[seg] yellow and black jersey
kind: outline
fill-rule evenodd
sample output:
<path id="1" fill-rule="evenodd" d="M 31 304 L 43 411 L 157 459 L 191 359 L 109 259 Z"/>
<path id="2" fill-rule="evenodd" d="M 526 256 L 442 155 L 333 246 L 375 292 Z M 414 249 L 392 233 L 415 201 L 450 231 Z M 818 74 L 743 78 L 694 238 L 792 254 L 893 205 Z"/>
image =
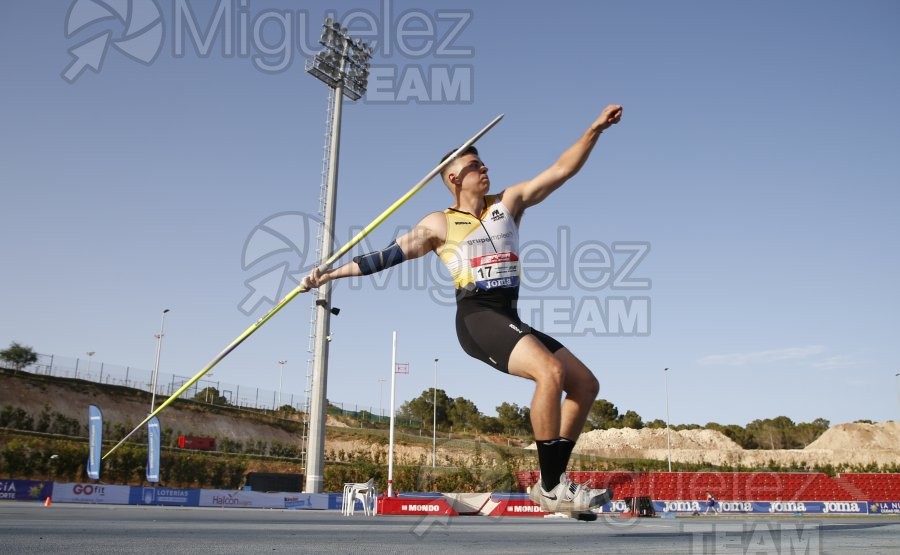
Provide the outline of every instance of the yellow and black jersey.
<path id="1" fill-rule="evenodd" d="M 485 196 L 485 210 L 478 216 L 452 209 L 445 210 L 447 229 L 446 240 L 438 255 L 447 267 L 455 281 L 457 302 L 456 327 L 458 340 L 467 354 L 486 363 L 503 372 L 508 372 L 509 357 L 523 335 L 533 335 L 553 354 L 564 346 L 553 338 L 531 327 L 520 319 L 516 310 L 520 276 L 518 227 L 512 216 L 500 200 L 500 195 Z"/>
<path id="2" fill-rule="evenodd" d="M 518 256 L 519 244 L 518 228 L 511 214 L 499 199 L 500 195 L 485 196 L 485 209 L 479 216 L 449 208 L 444 211 L 447 227 L 446 240 L 437 253 L 450 272 L 457 289 L 472 292 L 506 289 L 511 293 L 518 290 L 520 273 Z"/>

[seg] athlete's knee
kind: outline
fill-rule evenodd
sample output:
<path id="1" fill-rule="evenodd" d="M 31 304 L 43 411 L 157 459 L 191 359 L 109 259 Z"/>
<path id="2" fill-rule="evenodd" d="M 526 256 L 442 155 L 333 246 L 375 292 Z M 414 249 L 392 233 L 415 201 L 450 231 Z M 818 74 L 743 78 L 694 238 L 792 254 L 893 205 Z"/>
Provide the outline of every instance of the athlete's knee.
<path id="1" fill-rule="evenodd" d="M 585 394 L 590 397 L 592 401 L 596 399 L 599 394 L 600 386 L 599 381 L 593 373 L 589 373 L 587 381 L 585 385 Z"/>
<path id="2" fill-rule="evenodd" d="M 582 373 L 576 378 L 570 376 L 566 384 L 566 391 L 567 395 L 580 398 L 587 401 L 592 402 L 596 399 L 599 393 L 600 386 L 598 380 L 593 373 L 588 370 Z"/>
<path id="3" fill-rule="evenodd" d="M 561 391 L 565 382 L 565 367 L 562 362 L 552 357 L 548 357 L 546 361 L 542 363 L 535 373 L 535 381 L 541 385 L 553 387 Z"/>

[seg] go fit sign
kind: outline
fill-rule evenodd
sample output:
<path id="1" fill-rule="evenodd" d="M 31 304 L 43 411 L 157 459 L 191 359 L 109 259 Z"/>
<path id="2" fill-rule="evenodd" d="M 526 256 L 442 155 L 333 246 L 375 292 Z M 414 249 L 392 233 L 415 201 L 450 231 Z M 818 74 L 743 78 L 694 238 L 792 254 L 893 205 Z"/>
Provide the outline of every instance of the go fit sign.
<path id="1" fill-rule="evenodd" d="M 128 504 L 130 486 L 72 483 L 54 483 L 52 501 L 57 502 L 86 503 L 115 504 Z"/>
<path id="2" fill-rule="evenodd" d="M 106 487 L 101 485 L 96 486 L 92 484 L 88 484 L 84 485 L 80 484 L 76 484 L 72 487 L 74 495 L 84 495 L 91 496 L 96 493 L 98 496 L 102 496 Z"/>

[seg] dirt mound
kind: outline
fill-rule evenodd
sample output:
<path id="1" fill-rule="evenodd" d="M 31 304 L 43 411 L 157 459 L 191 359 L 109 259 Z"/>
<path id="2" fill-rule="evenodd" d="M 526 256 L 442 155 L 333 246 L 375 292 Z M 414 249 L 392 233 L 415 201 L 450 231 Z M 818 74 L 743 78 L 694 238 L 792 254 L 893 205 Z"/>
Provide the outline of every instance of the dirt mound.
<path id="1" fill-rule="evenodd" d="M 672 431 L 667 445 L 667 429 L 624 429 L 596 430 L 582 434 L 573 452 L 609 458 L 638 458 L 673 461 L 699 464 L 704 463 L 725 466 L 747 465 L 755 466 L 772 464 L 791 465 L 842 464 L 863 465 L 874 463 L 879 465 L 894 464 L 900 457 L 900 423 L 889 422 L 880 424 L 857 423 L 836 425 L 803 450 L 746 450 L 719 432 L 701 429 Z"/>
<path id="2" fill-rule="evenodd" d="M 822 449 L 833 450 L 875 449 L 880 450 L 900 450 L 900 422 L 887 422 L 878 424 L 857 423 L 836 425 L 825 432 L 816 440 L 806 447 L 807 450 L 818 450 Z"/>
<path id="3" fill-rule="evenodd" d="M 719 432 L 711 430 L 684 430 L 678 431 L 662 429 L 641 429 L 619 428 L 621 429 L 595 430 L 581 434 L 574 450 L 577 453 L 587 453 L 591 451 L 602 450 L 643 449 L 667 449 L 670 441 L 672 449 L 705 450 L 739 450 L 740 446 Z"/>

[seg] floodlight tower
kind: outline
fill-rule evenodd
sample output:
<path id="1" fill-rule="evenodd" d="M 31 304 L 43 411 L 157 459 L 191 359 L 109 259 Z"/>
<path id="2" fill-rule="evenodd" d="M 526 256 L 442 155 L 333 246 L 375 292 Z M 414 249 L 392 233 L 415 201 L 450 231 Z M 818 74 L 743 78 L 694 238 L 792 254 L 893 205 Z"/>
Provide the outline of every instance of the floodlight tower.
<path id="1" fill-rule="evenodd" d="M 326 180 L 323 204 L 323 223 L 321 232 L 320 259 L 330 254 L 334 246 L 334 225 L 342 103 L 344 95 L 355 102 L 365 94 L 372 48 L 360 39 L 351 39 L 346 28 L 330 18 L 326 18 L 320 43 L 324 48 L 306 63 L 306 70 L 330 87 L 333 100 L 329 108 L 331 115 L 330 129 L 326 131 L 327 161 L 324 176 Z M 308 435 L 306 469 L 306 492 L 320 493 L 322 489 L 324 469 L 324 448 L 328 348 L 330 333 L 330 314 L 337 314 L 337 309 L 331 308 L 331 282 L 318 289 L 318 295 L 315 299 L 313 349 L 310 400 L 308 411 L 309 430 Z"/>

